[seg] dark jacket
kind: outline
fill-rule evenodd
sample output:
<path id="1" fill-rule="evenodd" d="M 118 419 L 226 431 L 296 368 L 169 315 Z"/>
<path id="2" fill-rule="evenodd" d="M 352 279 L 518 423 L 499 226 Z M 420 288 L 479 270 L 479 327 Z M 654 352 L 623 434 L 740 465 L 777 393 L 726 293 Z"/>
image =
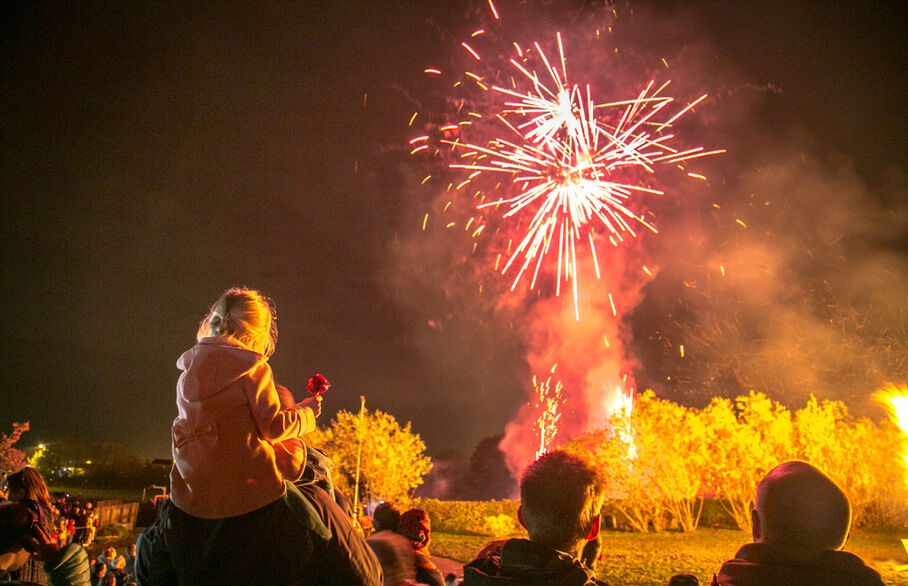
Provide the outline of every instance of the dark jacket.
<path id="1" fill-rule="evenodd" d="M 429 586 L 445 586 L 445 582 L 441 573 L 429 557 L 416 550 L 415 555 L 416 581 L 421 584 Z"/>
<path id="2" fill-rule="evenodd" d="M 606 586 L 606 583 L 597 579 L 594 572 L 585 566 L 576 558 L 567 553 L 555 550 L 525 539 L 510 539 L 503 545 L 500 557 L 494 556 L 476 559 L 464 567 L 464 585 L 469 586 L 519 585 L 524 586 Z"/>
<path id="3" fill-rule="evenodd" d="M 416 574 L 413 548 L 409 540 L 394 531 L 382 530 L 372 534 L 365 540 L 377 557 L 381 565 L 385 586 L 392 586 L 402 584 L 411 584 L 415 582 Z"/>
<path id="4" fill-rule="evenodd" d="M 879 573 L 865 566 L 860 558 L 847 552 L 824 550 L 818 551 L 801 548 L 772 546 L 760 543 L 750 543 L 740 548 L 734 559 L 724 563 L 713 585 L 717 586 L 812 586 L 820 584 L 834 584 L 844 586 L 883 586 Z"/>
<path id="5" fill-rule="evenodd" d="M 201 519 L 190 516 L 168 501 L 161 507 L 158 523 L 142 532 L 137 543 L 136 570 L 140 586 L 189 585 L 267 584 L 271 585 L 380 586 L 382 582 L 381 568 L 374 554 L 337 505 L 325 491 L 313 486 L 297 488 L 288 482 L 285 495 L 273 503 L 251 513 L 227 519 Z"/>

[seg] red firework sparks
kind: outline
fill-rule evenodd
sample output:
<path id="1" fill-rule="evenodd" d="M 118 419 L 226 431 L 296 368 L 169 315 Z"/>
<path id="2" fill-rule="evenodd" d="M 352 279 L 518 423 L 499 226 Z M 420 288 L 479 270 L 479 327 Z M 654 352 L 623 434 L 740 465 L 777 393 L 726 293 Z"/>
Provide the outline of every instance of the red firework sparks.
<path id="1" fill-rule="evenodd" d="M 529 289 L 534 289 L 546 258 L 554 261 L 555 295 L 560 295 L 563 282 L 572 288 L 575 316 L 579 320 L 578 245 L 588 247 L 597 278 L 601 278 L 596 246 L 605 241 L 616 247 L 628 237 L 635 237 L 638 225 L 657 233 L 656 227 L 633 209 L 635 196 L 662 195 L 663 191 L 642 185 L 629 170 L 636 169 L 652 175 L 660 164 L 677 166 L 689 160 L 725 152 L 701 147 L 682 149 L 674 147 L 673 123 L 708 97 L 704 95 L 677 109 L 673 98 L 662 95 L 669 82 L 657 87 L 652 80 L 632 98 L 598 104 L 589 85 L 582 87 L 569 82 L 561 33 L 556 35 L 558 62 L 551 62 L 538 42 L 525 49 L 514 43 L 515 54 L 506 64 L 512 88 L 486 82 L 483 77 L 469 71 L 463 74 L 482 90 L 496 96 L 492 112 L 468 113 L 475 118 L 493 119 L 501 134 L 482 144 L 460 140 L 460 127 L 470 125 L 470 121 L 443 126 L 440 130 L 456 136 L 439 140 L 451 148 L 459 160 L 448 165 L 469 175 L 456 186 L 462 189 L 486 176 L 503 176 L 505 188 L 494 200 L 481 203 L 476 208 L 500 210 L 502 219 L 525 227 L 512 250 L 508 250 L 501 274 L 513 271 L 512 292 L 526 273 L 531 274 Z M 411 140 L 414 153 L 429 150 L 428 135 Z M 481 53 L 465 41 L 461 46 L 474 61 L 482 61 Z M 687 172 L 690 177 L 703 178 L 700 174 Z"/>

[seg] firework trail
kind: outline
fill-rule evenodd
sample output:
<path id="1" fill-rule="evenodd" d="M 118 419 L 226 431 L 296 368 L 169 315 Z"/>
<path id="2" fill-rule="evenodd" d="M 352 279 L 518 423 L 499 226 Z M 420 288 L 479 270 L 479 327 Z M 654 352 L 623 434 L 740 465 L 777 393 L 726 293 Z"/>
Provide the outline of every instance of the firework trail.
<path id="1" fill-rule="evenodd" d="M 705 99 L 705 94 L 673 112 L 674 98 L 662 95 L 669 82 L 657 87 L 652 80 L 632 98 L 596 104 L 590 84 L 582 88 L 568 81 L 564 44 L 560 33 L 556 34 L 557 61 L 551 61 L 538 41 L 525 48 L 514 42 L 512 55 L 492 79 L 505 79 L 510 87 L 487 81 L 485 77 L 467 70 L 457 84 L 470 83 L 493 97 L 489 111 L 464 111 L 460 104 L 461 121 L 441 126 L 437 149 L 447 147 L 455 159 L 448 167 L 468 174 L 455 188 L 464 190 L 477 185 L 480 202 L 475 207 L 500 213 L 500 219 L 515 223 L 516 243 L 511 238 L 505 251 L 497 254 L 495 266 L 503 274 L 514 273 L 511 290 L 515 289 L 525 274 L 531 274 L 529 289 L 534 290 L 546 259 L 554 260 L 555 295 L 560 297 L 562 284 L 570 286 L 573 294 L 575 318 L 579 320 L 578 247 L 587 247 L 597 279 L 601 276 L 596 246 L 605 241 L 616 247 L 642 227 L 657 233 L 656 227 L 634 208 L 643 209 L 633 200 L 640 195 L 662 196 L 663 191 L 641 183 L 640 174 L 653 174 L 658 164 L 681 166 L 685 161 L 724 152 L 701 147 L 682 149 L 674 147 L 673 124 Z M 461 139 L 480 120 L 491 121 L 492 138 L 480 143 Z M 430 150 L 430 134 L 411 139 L 412 154 Z M 465 41 L 460 46 L 475 62 L 482 62 L 481 52 Z M 497 20 L 499 15 L 490 1 L 490 10 Z M 427 73 L 441 75 L 440 69 L 427 69 Z M 485 30 L 478 30 L 472 37 L 483 37 Z M 688 171 L 689 176 L 703 179 L 702 175 Z M 485 227 L 478 224 L 474 237 Z M 500 268 L 502 254 L 507 257 Z"/>
<path id="2" fill-rule="evenodd" d="M 558 432 L 558 423 L 561 417 L 560 407 L 565 403 L 562 395 L 563 384 L 559 379 L 552 387 L 552 379 L 557 368 L 557 364 L 552 367 L 550 374 L 545 381 L 539 381 L 534 374 L 532 381 L 536 394 L 536 401 L 534 407 L 539 414 L 536 421 L 536 428 L 539 439 L 539 446 L 535 455 L 536 459 L 549 451 Z"/>

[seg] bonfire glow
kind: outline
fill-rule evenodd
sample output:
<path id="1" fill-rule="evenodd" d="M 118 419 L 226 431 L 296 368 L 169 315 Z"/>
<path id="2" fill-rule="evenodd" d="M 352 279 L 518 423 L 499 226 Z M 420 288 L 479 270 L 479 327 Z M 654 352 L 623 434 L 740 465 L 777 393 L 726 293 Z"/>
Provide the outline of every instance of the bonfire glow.
<path id="1" fill-rule="evenodd" d="M 904 433 L 908 438 L 908 386 L 888 385 L 874 395 L 875 399 L 880 402 L 891 419 Z M 906 475 L 906 482 L 908 482 L 908 448 L 906 448 L 906 452 L 904 456 Z"/>
<path id="2" fill-rule="evenodd" d="M 633 391 L 624 392 L 619 385 L 616 389 L 616 398 L 611 411 L 613 417 L 618 416 L 623 423 L 618 428 L 618 433 L 624 443 L 628 448 L 628 453 L 630 457 L 635 458 L 637 451 L 634 441 L 631 423 L 631 416 L 634 404 L 634 396 Z"/>

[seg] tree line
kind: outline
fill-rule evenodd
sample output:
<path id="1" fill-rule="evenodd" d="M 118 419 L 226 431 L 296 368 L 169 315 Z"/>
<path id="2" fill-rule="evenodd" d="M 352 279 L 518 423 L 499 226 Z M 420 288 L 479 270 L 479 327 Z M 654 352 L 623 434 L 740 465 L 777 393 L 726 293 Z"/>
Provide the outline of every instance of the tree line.
<path id="1" fill-rule="evenodd" d="M 903 459 L 908 439 L 894 424 L 852 417 L 843 402 L 809 399 L 804 407 L 793 411 L 755 391 L 732 400 L 716 397 L 703 409 L 685 407 L 656 397 L 651 390 L 640 395 L 631 413 L 617 413 L 605 427 L 570 440 L 563 448 L 589 460 L 601 470 L 606 479 L 609 501 L 637 531 L 662 531 L 672 524 L 687 532 L 698 528 L 705 499 L 716 499 L 740 529 L 750 531 L 754 493 L 758 481 L 777 464 L 794 459 L 806 461 L 824 470 L 846 493 L 852 505 L 854 525 L 867 527 L 908 526 L 908 477 Z"/>

